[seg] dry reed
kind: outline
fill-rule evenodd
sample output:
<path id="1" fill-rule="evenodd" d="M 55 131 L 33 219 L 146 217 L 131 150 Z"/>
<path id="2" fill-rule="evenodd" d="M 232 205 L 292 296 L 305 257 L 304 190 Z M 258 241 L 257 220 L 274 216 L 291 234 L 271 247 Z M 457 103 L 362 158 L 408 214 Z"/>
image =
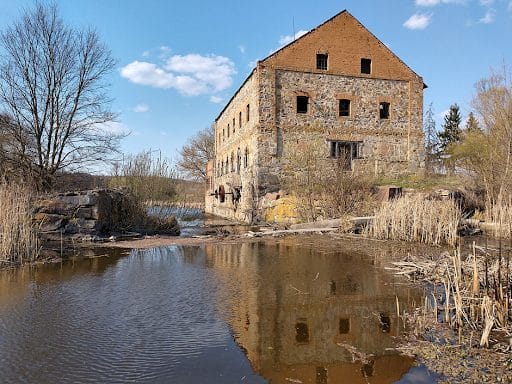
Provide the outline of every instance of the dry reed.
<path id="1" fill-rule="evenodd" d="M 22 187 L 13 185 L 0 184 L 0 265 L 19 264 L 37 259 L 38 253 L 38 244 L 37 233 L 32 223 L 32 218 L 30 212 L 30 199 L 31 193 Z"/>
<path id="2" fill-rule="evenodd" d="M 417 195 L 409 197 L 408 196 L 383 203 L 376 213 L 373 222 L 367 229 L 367 233 L 369 236 L 381 239 L 387 239 L 416 242 L 438 245 L 442 244 L 455 245 L 457 240 L 457 231 L 461 215 L 460 209 L 450 200 L 446 201 L 436 200 L 428 200 L 421 196 Z"/>
<path id="3" fill-rule="evenodd" d="M 499 198 L 497 202 L 492 204 L 488 204 L 486 208 L 485 215 L 485 220 L 493 224 L 492 227 L 491 232 L 494 237 L 508 238 L 512 238 L 512 200 L 504 200 Z"/>

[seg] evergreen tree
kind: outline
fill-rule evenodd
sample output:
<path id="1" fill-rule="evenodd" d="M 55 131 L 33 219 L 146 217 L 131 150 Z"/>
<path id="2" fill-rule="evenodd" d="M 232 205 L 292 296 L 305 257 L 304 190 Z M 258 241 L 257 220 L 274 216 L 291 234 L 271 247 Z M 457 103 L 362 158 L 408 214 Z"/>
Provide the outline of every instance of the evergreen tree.
<path id="1" fill-rule="evenodd" d="M 425 114 L 424 124 L 425 156 L 425 164 L 427 172 L 431 173 L 433 172 L 435 163 L 438 158 L 439 147 L 439 143 L 438 136 L 436 129 L 436 123 L 434 119 L 434 115 L 431 102 Z"/>
<path id="2" fill-rule="evenodd" d="M 453 104 L 444 119 L 443 130 L 438 135 L 440 143 L 440 149 L 444 152 L 450 144 L 459 143 L 461 139 L 462 132 L 460 127 L 461 119 L 459 107 L 457 104 Z"/>
<path id="3" fill-rule="evenodd" d="M 465 126 L 465 131 L 468 133 L 481 133 L 482 131 L 477 120 L 474 115 L 473 112 L 470 112 Z"/>

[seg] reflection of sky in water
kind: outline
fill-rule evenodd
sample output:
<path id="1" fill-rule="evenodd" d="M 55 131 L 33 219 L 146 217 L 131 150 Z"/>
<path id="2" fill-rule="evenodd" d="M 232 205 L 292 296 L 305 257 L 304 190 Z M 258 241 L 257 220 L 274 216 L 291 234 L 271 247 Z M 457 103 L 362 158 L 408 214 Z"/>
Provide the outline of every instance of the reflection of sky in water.
<path id="1" fill-rule="evenodd" d="M 411 359 L 390 355 L 387 349 L 400 332 L 394 309 L 397 295 L 404 307 L 415 292 L 396 285 L 392 277 L 381 273 L 371 258 L 360 253 L 340 250 L 339 243 L 326 247 L 301 245 L 286 239 L 238 244 L 222 244 L 199 247 L 167 247 L 144 251 L 134 251 L 128 256 L 101 258 L 41 267 L 0 274 L 0 370 L 3 382 L 157 382 L 202 383 L 263 382 L 262 376 L 274 383 L 289 378 L 307 383 L 366 382 L 364 375 L 370 376 L 371 383 L 392 382 L 407 372 L 399 383 L 433 383 L 426 379 L 427 370 L 411 367 Z M 359 360 L 352 364 L 352 353 L 373 354 L 375 362 L 365 367 Z"/>
<path id="2" fill-rule="evenodd" d="M 399 380 L 393 384 L 429 384 L 436 383 L 441 377 L 441 376 L 429 371 L 425 366 L 417 366 L 412 368 Z"/>

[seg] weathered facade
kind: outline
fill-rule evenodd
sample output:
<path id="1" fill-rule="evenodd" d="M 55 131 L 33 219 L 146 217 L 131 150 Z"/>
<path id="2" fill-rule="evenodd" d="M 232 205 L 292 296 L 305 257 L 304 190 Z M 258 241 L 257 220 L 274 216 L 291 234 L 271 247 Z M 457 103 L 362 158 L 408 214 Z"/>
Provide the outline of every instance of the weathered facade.
<path id="1" fill-rule="evenodd" d="M 263 219 L 262 203 L 268 194 L 277 193 L 281 188 L 281 177 L 286 161 L 287 150 L 291 152 L 300 139 L 305 127 L 314 127 L 317 137 L 325 142 L 325 157 L 344 158 L 350 171 L 392 175 L 417 172 L 423 165 L 423 141 L 422 124 L 424 84 L 422 78 L 415 73 L 348 12 L 343 11 L 313 30 L 261 61 L 234 95 L 215 121 L 215 158 L 210 164 L 206 195 L 206 212 L 251 223 Z"/>

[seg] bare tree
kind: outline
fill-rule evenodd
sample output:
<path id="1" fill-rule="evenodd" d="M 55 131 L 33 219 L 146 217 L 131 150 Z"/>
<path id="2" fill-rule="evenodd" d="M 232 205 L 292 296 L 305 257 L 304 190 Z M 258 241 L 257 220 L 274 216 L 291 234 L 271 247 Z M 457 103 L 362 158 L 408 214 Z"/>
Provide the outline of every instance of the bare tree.
<path id="1" fill-rule="evenodd" d="M 2 135 L 9 144 L 3 151 L 6 158 L 24 167 L 23 172 L 37 178 L 46 188 L 56 173 L 63 169 L 72 170 L 97 161 L 103 161 L 117 149 L 122 135 L 106 129 L 105 123 L 112 122 L 116 116 L 110 111 L 110 100 L 106 93 L 108 85 L 104 80 L 115 64 L 110 51 L 99 39 L 94 30 L 77 30 L 65 25 L 55 5 L 36 4 L 34 8 L 25 12 L 20 19 L 0 34 L 0 40 L 4 53 L 0 60 L 0 103 L 9 124 L 2 124 Z"/>
<path id="2" fill-rule="evenodd" d="M 476 94 L 472 104 L 480 117 L 482 129 L 475 129 L 467 132 L 462 143 L 454 147 L 452 151 L 454 160 L 458 166 L 468 170 L 475 178 L 476 182 L 485 188 L 488 206 L 493 205 L 512 198 L 512 81 L 508 67 L 504 67 L 502 71 L 493 71 L 488 77 L 481 80 L 476 84 Z"/>
<path id="3" fill-rule="evenodd" d="M 209 160 L 213 159 L 214 155 L 214 133 L 213 128 L 205 128 L 190 138 L 187 144 L 178 151 L 180 158 L 177 164 L 180 171 L 184 172 L 186 176 L 190 178 L 203 181 L 206 180 L 206 165 Z"/>

